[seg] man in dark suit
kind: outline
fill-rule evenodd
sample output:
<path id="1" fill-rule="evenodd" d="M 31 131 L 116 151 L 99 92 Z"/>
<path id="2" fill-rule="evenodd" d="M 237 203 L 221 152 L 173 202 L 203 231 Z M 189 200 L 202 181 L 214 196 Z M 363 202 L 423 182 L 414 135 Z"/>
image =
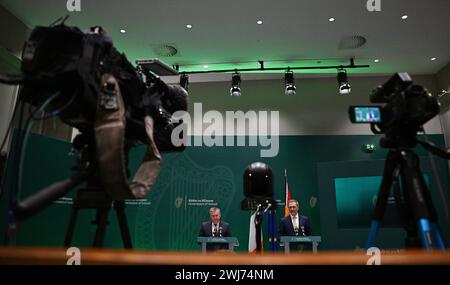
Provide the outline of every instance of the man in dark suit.
<path id="1" fill-rule="evenodd" d="M 288 206 L 290 215 L 283 218 L 279 226 L 279 236 L 307 236 L 311 235 L 311 228 L 310 223 L 308 217 L 299 215 L 298 213 L 299 209 L 299 205 L 297 200 L 292 199 L 288 201 Z M 301 244 L 296 250 L 303 250 L 310 249 L 311 246 L 307 244 Z M 291 245 L 291 249 L 295 250 L 294 245 Z"/>
<path id="2" fill-rule="evenodd" d="M 221 213 L 219 208 L 215 207 L 209 209 L 210 217 L 210 221 L 202 223 L 199 234 L 200 237 L 231 237 L 231 229 L 229 224 L 221 221 Z M 221 243 L 208 243 L 206 249 L 207 251 L 228 250 L 228 245 Z"/>
<path id="3" fill-rule="evenodd" d="M 221 213 L 219 208 L 215 207 L 214 207 L 209 210 L 210 216 L 210 221 L 202 223 L 201 228 L 199 234 L 199 236 L 204 237 L 231 237 L 231 229 L 229 224 L 221 221 Z"/>

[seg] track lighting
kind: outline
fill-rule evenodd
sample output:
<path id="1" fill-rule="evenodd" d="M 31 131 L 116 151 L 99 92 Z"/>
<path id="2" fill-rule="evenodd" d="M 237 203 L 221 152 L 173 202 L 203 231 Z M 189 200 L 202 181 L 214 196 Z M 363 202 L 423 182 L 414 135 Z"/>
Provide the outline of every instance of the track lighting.
<path id="1" fill-rule="evenodd" d="M 241 78 L 239 73 L 235 72 L 232 76 L 232 86 L 230 90 L 230 95 L 233 96 L 241 96 L 241 87 L 240 89 Z"/>
<path id="2" fill-rule="evenodd" d="M 350 94 L 351 90 L 351 87 L 348 81 L 347 75 L 345 70 L 343 69 L 339 69 L 338 72 L 337 77 L 339 88 L 339 93 L 342 95 L 346 95 Z"/>

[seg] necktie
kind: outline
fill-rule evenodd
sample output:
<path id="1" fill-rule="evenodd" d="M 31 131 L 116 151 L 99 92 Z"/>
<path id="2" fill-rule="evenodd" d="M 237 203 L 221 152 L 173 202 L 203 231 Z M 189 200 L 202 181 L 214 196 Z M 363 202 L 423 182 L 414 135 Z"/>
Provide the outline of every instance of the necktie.
<path id="1" fill-rule="evenodd" d="M 299 230 L 298 225 L 298 219 L 297 221 L 298 216 L 293 216 L 293 225 L 295 234 L 298 235 Z"/>
<path id="2" fill-rule="evenodd" d="M 217 235 L 217 224 L 213 224 L 213 236 L 216 237 Z"/>

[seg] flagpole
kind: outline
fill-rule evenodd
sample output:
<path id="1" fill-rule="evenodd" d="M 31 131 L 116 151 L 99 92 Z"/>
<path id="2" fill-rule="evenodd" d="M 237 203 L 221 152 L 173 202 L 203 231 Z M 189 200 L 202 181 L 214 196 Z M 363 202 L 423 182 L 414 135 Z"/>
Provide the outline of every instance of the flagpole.
<path id="1" fill-rule="evenodd" d="M 289 212 L 288 203 L 291 198 L 290 189 L 289 189 L 287 173 L 287 169 L 285 167 L 285 207 L 284 216 L 288 216 L 289 214 Z"/>

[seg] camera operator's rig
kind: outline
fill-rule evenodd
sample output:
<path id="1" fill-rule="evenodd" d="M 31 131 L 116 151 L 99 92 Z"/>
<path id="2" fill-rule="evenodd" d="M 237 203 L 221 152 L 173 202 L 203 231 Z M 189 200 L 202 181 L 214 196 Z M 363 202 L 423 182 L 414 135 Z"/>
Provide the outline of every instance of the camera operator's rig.
<path id="1" fill-rule="evenodd" d="M 450 160 L 450 151 L 436 146 L 430 142 L 418 140 L 416 136 L 419 131 L 423 131 L 423 125 L 439 113 L 439 102 L 423 86 L 415 85 L 407 73 L 398 73 L 393 76 L 383 85 L 376 88 L 370 96 L 371 103 L 387 103 L 383 106 L 351 106 L 349 110 L 351 121 L 355 123 L 371 123 L 371 130 L 376 134 L 384 134 L 380 141 L 381 147 L 389 149 L 385 163 L 384 171 L 366 247 L 369 248 L 375 246 L 376 238 L 380 224 L 384 216 L 391 187 L 394 183 L 394 196 L 406 234 L 405 247 L 422 247 L 426 249 L 437 248 L 446 249 L 438 225 L 438 219 L 436 210 L 433 204 L 430 192 L 427 188 L 423 175 L 420 169 L 419 158 L 413 149 L 419 142 L 429 152 Z M 368 114 L 380 114 L 381 116 L 372 116 Z"/>
<path id="2" fill-rule="evenodd" d="M 171 120 L 173 112 L 187 110 L 187 91 L 179 86 L 168 86 L 157 75 L 175 75 L 179 73 L 158 60 L 137 61 L 137 68 L 133 67 L 124 55 L 119 53 L 113 46 L 111 39 L 101 27 L 93 27 L 85 34 L 77 28 L 65 26 L 63 20 L 61 24 L 35 28 L 25 44 L 22 58 L 21 75 L 0 76 L 0 83 L 21 85 L 17 106 L 27 103 L 54 116 L 59 116 L 63 122 L 79 130 L 80 134 L 73 140 L 73 151 L 78 153 L 74 170 L 76 174 L 68 179 L 55 183 L 19 202 L 18 197 L 19 188 L 16 182 L 10 192 L 9 219 L 10 229 L 15 227 L 16 222 L 30 217 L 83 182 L 87 184 L 78 192 L 74 201 L 71 217 L 65 240 L 65 246 L 70 246 L 79 208 L 95 208 L 97 229 L 93 246 L 102 247 L 109 211 L 112 205 L 116 210 L 125 248 L 131 248 L 132 244 L 124 209 L 126 199 L 140 199 L 148 194 L 159 175 L 161 164 L 161 152 L 184 151 L 184 146 L 174 146 L 171 142 L 171 132 L 176 125 Z M 128 153 L 131 147 L 147 144 L 147 151 L 132 181 L 128 183 L 130 174 L 128 168 Z M 13 168 L 13 179 L 20 178 L 20 157 L 11 157 L 16 164 Z M 22 152 L 22 134 L 13 144 L 16 156 Z M 27 121 L 25 129 L 29 132 L 28 123 L 35 118 L 35 110 Z"/>

